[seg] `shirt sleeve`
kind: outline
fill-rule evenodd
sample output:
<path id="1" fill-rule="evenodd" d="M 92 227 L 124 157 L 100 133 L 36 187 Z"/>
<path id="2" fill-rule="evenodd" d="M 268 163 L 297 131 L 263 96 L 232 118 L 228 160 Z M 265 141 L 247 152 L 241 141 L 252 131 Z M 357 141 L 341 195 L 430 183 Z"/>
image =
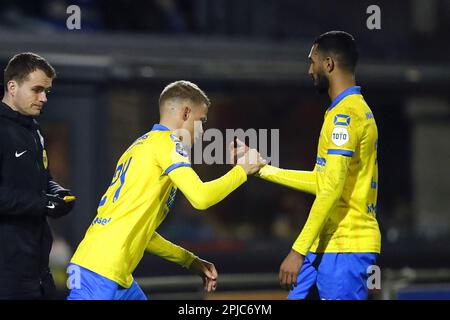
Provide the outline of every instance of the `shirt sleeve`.
<path id="1" fill-rule="evenodd" d="M 162 169 L 164 173 L 168 175 L 172 171 L 177 168 L 182 167 L 191 167 L 191 162 L 190 162 L 188 154 L 185 149 L 180 140 L 171 134 L 170 136 L 163 136 L 160 145 L 160 149 L 156 154 L 156 158 L 158 163 Z"/>
<path id="2" fill-rule="evenodd" d="M 358 125 L 359 123 L 358 118 L 354 115 L 343 113 L 338 113 L 326 120 L 325 127 L 324 125 L 325 131 L 322 137 L 324 140 L 325 145 L 327 149 L 327 155 L 340 155 L 350 157 L 352 157 L 356 149 L 359 138 L 359 129 Z"/>
<path id="3" fill-rule="evenodd" d="M 324 124 L 324 131 L 321 136 L 327 152 L 325 159 L 326 166 L 323 172 L 323 179 L 319 190 L 317 194 L 306 223 L 292 248 L 301 254 L 306 255 L 319 235 L 328 218 L 330 213 L 340 198 L 342 194 L 351 160 L 357 149 L 359 141 L 359 123 L 358 118 L 352 114 L 337 113 L 333 117 L 329 117 Z"/>
<path id="4" fill-rule="evenodd" d="M 247 176 L 244 170 L 241 166 L 237 165 L 221 177 L 208 182 L 203 182 L 198 176 L 192 168 L 182 167 L 169 173 L 169 177 L 177 188 L 183 193 L 191 204 L 198 210 L 204 210 L 211 206 L 216 204 L 222 200 L 247 180 Z"/>
<path id="5" fill-rule="evenodd" d="M 291 188 L 304 192 L 309 193 L 315 195 L 317 186 L 316 177 L 316 171 L 308 171 L 292 170 L 282 169 L 268 165 L 266 165 L 258 171 L 255 175 L 267 181 L 271 182 Z"/>
<path id="6" fill-rule="evenodd" d="M 175 263 L 185 268 L 189 268 L 192 263 L 197 257 L 196 255 L 189 251 L 183 248 L 172 243 L 164 238 L 155 231 L 152 236 L 147 245 L 146 250 L 151 253 L 156 255 L 164 259 Z"/>
<path id="7" fill-rule="evenodd" d="M 326 172 L 324 176 L 323 186 L 317 195 L 312 207 L 306 223 L 294 244 L 292 249 L 305 256 L 309 251 L 314 242 L 320 233 L 331 211 L 334 207 L 341 196 L 344 187 L 351 158 L 347 156 L 336 154 L 330 154 L 327 159 L 327 165 Z"/>
<path id="8" fill-rule="evenodd" d="M 25 190 L 13 189 L 6 187 L 0 187 L 0 216 L 43 216 L 47 210 L 46 206 L 47 202 L 47 199 L 45 195 L 40 195 L 36 192 L 30 192 L 30 190 Z"/>

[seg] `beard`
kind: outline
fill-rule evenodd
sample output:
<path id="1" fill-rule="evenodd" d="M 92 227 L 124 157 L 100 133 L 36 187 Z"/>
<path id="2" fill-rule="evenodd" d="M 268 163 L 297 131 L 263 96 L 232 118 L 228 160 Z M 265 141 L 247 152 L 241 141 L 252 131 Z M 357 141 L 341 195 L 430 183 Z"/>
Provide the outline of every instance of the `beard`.
<path id="1" fill-rule="evenodd" d="M 328 92 L 329 86 L 329 81 L 327 77 L 322 74 L 317 74 L 317 78 L 313 78 L 314 87 L 315 87 L 319 94 L 323 94 Z"/>

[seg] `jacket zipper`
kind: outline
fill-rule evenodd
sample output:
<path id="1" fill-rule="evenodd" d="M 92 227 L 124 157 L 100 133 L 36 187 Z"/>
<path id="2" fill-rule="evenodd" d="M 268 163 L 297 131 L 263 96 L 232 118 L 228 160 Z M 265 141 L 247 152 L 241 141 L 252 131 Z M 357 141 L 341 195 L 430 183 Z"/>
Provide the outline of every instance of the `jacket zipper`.
<path id="1" fill-rule="evenodd" d="M 43 226 L 40 231 L 40 245 L 39 264 L 39 281 L 40 291 L 42 288 L 42 276 L 41 272 L 42 264 L 42 258 L 43 242 L 43 238 L 44 228 L 46 227 Z M 37 154 L 36 165 L 39 178 L 40 176 L 40 171 L 41 171 L 38 159 L 39 157 L 39 147 L 38 142 L 36 138 L 34 130 L 33 129 L 32 134 L 35 143 L 36 153 Z"/>

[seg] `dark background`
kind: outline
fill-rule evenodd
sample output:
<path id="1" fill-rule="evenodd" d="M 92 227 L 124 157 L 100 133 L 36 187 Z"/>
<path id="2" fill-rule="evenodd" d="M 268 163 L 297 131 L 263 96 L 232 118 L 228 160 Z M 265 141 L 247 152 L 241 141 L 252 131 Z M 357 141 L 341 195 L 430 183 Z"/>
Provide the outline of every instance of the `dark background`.
<path id="1" fill-rule="evenodd" d="M 415 1 L 359 1 L 231 0 L 87 1 L 0 1 L 0 57 L 3 67 L 12 55 L 24 51 L 33 51 L 46 57 L 55 67 L 58 74 L 44 114 L 40 119 L 48 139 L 50 166 L 54 177 L 78 196 L 76 208 L 71 215 L 52 223 L 56 238 L 52 258 L 61 280 L 64 276 L 63 269 L 95 215 L 99 199 L 108 186 L 118 158 L 129 145 L 158 121 L 157 101 L 160 91 L 170 82 L 181 79 L 193 81 L 206 91 L 212 102 L 207 128 L 280 129 L 280 167 L 312 171 L 315 162 L 318 137 L 326 108 L 329 104 L 327 97 L 316 94 L 307 72 L 307 56 L 314 38 L 328 30 L 344 30 L 354 35 L 361 50 L 357 81 L 376 118 L 379 132 L 379 179 L 378 218 L 382 234 L 382 253 L 379 263 L 382 268 L 450 268 L 450 168 L 450 74 L 448 33 L 450 29 L 450 1 L 441 0 Z M 175 205 L 159 231 L 167 238 L 214 262 L 221 273 L 241 273 L 276 272 L 306 220 L 313 197 L 251 177 L 247 183 L 222 202 L 204 212 L 195 211 L 179 192 Z M 137 277 L 184 274 L 183 269 L 147 254 L 135 273 Z M 216 179 L 230 168 L 225 165 L 196 165 L 195 169 L 204 180 Z M 68 30 L 66 7 L 76 3 L 81 9 L 81 30 Z M 381 10 L 381 30 L 369 30 L 366 25 L 368 5 L 377 4 Z"/>

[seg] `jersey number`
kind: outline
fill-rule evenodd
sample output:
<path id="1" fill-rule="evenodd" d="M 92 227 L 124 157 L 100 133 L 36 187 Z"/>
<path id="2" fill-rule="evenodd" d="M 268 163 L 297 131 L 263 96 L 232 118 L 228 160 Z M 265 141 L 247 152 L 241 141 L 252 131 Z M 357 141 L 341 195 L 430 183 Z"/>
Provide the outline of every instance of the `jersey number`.
<path id="1" fill-rule="evenodd" d="M 131 156 L 129 159 L 118 165 L 115 171 L 112 182 L 111 181 L 110 188 L 114 185 L 119 181 L 120 183 L 114 194 L 112 202 L 116 202 L 118 200 L 122 188 L 125 183 L 126 174 L 132 160 Z M 99 206 L 103 206 L 106 202 L 107 200 L 107 196 L 105 195 L 101 200 Z"/>

